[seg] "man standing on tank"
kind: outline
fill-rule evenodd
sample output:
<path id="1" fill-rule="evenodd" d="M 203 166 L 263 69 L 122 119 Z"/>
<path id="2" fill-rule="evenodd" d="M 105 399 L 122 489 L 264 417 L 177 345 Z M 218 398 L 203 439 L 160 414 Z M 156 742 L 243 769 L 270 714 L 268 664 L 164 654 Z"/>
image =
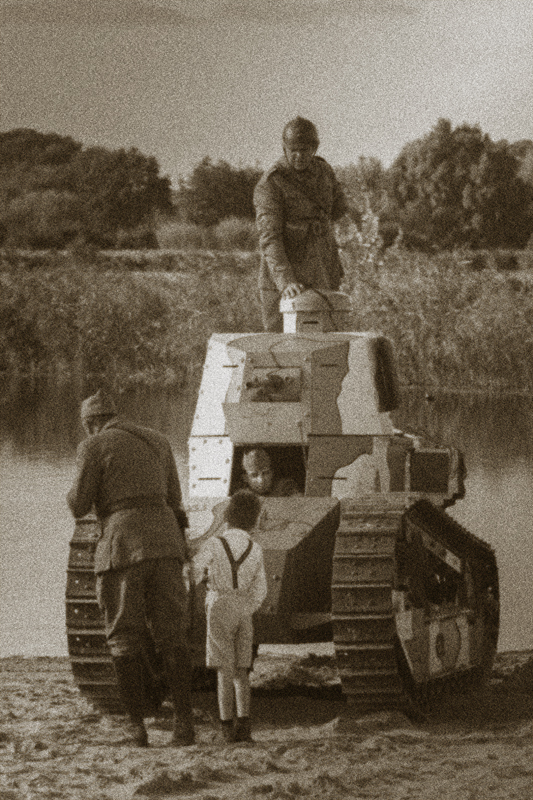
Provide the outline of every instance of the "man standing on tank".
<path id="1" fill-rule="evenodd" d="M 348 202 L 331 166 L 316 153 L 319 143 L 316 127 L 312 122 L 301 117 L 297 117 L 286 124 L 282 137 L 284 156 L 264 173 L 255 188 L 254 199 L 261 257 L 259 284 L 263 322 L 266 331 L 281 332 L 282 320 L 279 310 L 280 299 L 293 298 L 306 289 L 337 291 L 344 276 L 332 225 L 349 211 Z"/>
<path id="2" fill-rule="evenodd" d="M 82 424 L 88 436 L 80 443 L 77 453 L 77 475 L 66 499 L 75 518 L 84 517 L 94 507 L 103 531 L 95 552 L 95 571 L 97 575 L 97 599 L 105 619 L 106 636 L 112 657 L 120 695 L 129 718 L 128 732 L 133 744 L 147 747 L 148 739 L 143 717 L 143 650 L 148 625 L 156 647 L 161 654 L 174 708 L 174 729 L 171 743 L 177 746 L 193 744 L 194 738 L 191 701 L 191 664 L 184 634 L 185 626 L 186 591 L 183 578 L 183 565 L 189 556 L 184 530 L 189 525 L 181 501 L 181 491 L 175 462 L 168 439 L 158 432 L 118 418 L 113 400 L 100 391 L 83 401 L 81 408 Z"/>

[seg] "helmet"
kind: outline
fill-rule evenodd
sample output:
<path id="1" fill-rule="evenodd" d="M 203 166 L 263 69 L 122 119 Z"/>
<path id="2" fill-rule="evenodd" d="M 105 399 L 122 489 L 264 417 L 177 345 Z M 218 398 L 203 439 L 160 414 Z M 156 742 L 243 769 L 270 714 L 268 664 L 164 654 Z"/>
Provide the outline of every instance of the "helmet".
<path id="1" fill-rule="evenodd" d="M 259 449 L 255 449 L 248 452 L 243 456 L 242 463 L 246 472 L 250 472 L 260 470 L 269 469 L 271 465 L 270 459 L 267 453 L 264 449 L 260 448 Z"/>
<path id="2" fill-rule="evenodd" d="M 309 120 L 299 116 L 285 124 L 283 131 L 282 138 L 284 144 L 296 149 L 298 146 L 307 147 L 318 148 L 319 142 L 318 134 L 315 125 Z"/>

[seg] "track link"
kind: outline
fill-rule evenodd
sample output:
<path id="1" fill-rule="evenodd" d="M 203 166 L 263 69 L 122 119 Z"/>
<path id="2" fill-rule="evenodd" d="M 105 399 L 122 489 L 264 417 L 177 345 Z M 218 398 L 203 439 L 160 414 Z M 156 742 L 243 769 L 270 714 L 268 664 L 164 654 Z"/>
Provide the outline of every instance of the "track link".
<path id="1" fill-rule="evenodd" d="M 395 546 L 405 508 L 405 502 L 373 497 L 369 499 L 341 501 L 341 521 L 337 532 L 333 563 L 332 588 L 332 612 L 333 636 L 338 668 L 343 690 L 350 703 L 361 708 L 402 707 L 407 701 L 397 663 L 397 643 L 392 595 L 395 577 Z"/>
<path id="2" fill-rule="evenodd" d="M 121 708 L 111 655 L 106 642 L 104 628 L 104 620 L 97 603 L 96 594 L 96 577 L 94 573 L 94 556 L 100 531 L 97 521 L 91 518 L 84 518 L 76 522 L 74 535 L 71 541 L 67 572 L 66 601 L 66 618 L 68 649 L 73 676 L 80 691 L 97 709 L 109 713 L 121 713 Z"/>

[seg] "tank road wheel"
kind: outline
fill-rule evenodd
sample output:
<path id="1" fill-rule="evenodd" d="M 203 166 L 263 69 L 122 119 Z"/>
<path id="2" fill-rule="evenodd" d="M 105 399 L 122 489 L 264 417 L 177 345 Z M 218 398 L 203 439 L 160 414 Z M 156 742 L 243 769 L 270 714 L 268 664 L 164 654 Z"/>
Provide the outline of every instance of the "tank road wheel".
<path id="1" fill-rule="evenodd" d="M 112 659 L 106 642 L 104 620 L 96 600 L 96 580 L 94 572 L 94 556 L 100 532 L 99 524 L 92 517 L 76 520 L 74 535 L 71 541 L 67 572 L 66 599 L 66 619 L 68 650 L 72 672 L 79 690 L 95 708 L 105 713 L 114 714 L 124 713 L 119 696 Z M 152 641 L 147 638 L 145 653 L 144 705 L 146 717 L 157 713 L 166 694 L 166 689 L 161 680 L 157 655 Z"/>
<path id="2" fill-rule="evenodd" d="M 341 500 L 341 521 L 337 532 L 333 563 L 332 592 L 332 612 L 333 636 L 337 663 L 344 694 L 348 696 L 350 704 L 363 710 L 384 707 L 403 707 L 407 701 L 398 667 L 396 633 L 392 591 L 395 579 L 395 546 L 397 536 L 401 528 L 404 505 L 387 504 L 373 498 L 367 501 Z"/>

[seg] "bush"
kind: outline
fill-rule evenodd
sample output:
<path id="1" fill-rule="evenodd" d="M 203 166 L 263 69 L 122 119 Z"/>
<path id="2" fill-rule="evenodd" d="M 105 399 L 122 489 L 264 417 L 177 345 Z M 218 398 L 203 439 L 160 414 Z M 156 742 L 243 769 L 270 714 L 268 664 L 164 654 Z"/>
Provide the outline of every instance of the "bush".
<path id="1" fill-rule="evenodd" d="M 118 390 L 135 382 L 181 384 L 201 369 L 210 333 L 261 331 L 257 284 L 258 253 L 206 252 L 139 253 L 138 269 L 128 272 L 136 257 L 133 251 L 118 255 L 124 271 L 108 270 L 118 259 L 110 254 L 99 254 L 95 266 L 79 262 L 75 252 L 65 256 L 58 253 L 48 257 L 48 268 L 28 270 L 15 268 L 13 252 L 6 255 L 10 271 L 0 272 L 0 370 L 11 371 L 47 370 L 60 366 L 63 371 L 101 378 Z M 445 253 L 430 257 L 394 246 L 384 253 L 368 239 L 342 243 L 347 286 L 354 300 L 354 329 L 381 331 L 394 342 L 402 383 L 436 388 L 533 393 L 533 284 L 527 275 L 501 273 L 493 268 L 474 273 L 465 262 L 465 253 Z M 155 272 L 162 256 L 172 256 L 173 273 Z"/>
<path id="2" fill-rule="evenodd" d="M 490 267 L 490 261 L 487 253 L 481 252 L 476 252 L 472 254 L 471 258 L 466 261 L 466 264 L 472 272 L 480 272 Z"/>
<path id="3" fill-rule="evenodd" d="M 519 269 L 519 263 L 516 254 L 512 251 L 504 251 L 498 250 L 493 253 L 495 267 L 499 272 L 503 271 L 507 272 L 511 271 L 515 271 Z"/>
<path id="4" fill-rule="evenodd" d="M 253 220 L 231 217 L 220 221 L 215 229 L 214 234 L 216 244 L 216 248 L 222 250 L 253 251 L 257 249 L 259 238 L 255 223 Z"/>
<path id="5" fill-rule="evenodd" d="M 85 379 L 104 383 L 120 391 L 132 383 L 170 384 L 183 385 L 187 377 L 197 373 L 203 362 L 207 340 L 213 331 L 261 330 L 256 285 L 256 271 L 242 268 L 232 253 L 218 260 L 213 257 L 181 259 L 181 268 L 188 262 L 188 272 L 170 276 L 163 274 L 102 270 L 100 263 L 93 268 L 77 263 L 75 254 L 69 254 L 70 266 L 65 266 L 66 258 L 49 270 L 20 270 L 0 273 L 0 370 L 10 373 L 35 373 L 61 370 L 63 374 L 79 374 Z"/>
<path id="6" fill-rule="evenodd" d="M 194 250 L 215 250 L 251 252 L 258 248 L 258 237 L 254 220 L 232 217 L 223 220 L 215 226 L 207 227 L 184 222 L 165 222 L 157 229 L 157 238 L 161 249 Z"/>
<path id="7" fill-rule="evenodd" d="M 12 201 L 2 215 L 2 223 L 5 230 L 4 240 L 7 246 L 38 249 L 61 248 L 76 238 L 81 228 L 81 205 L 79 199 L 72 193 L 50 190 L 28 193 Z"/>
<path id="8" fill-rule="evenodd" d="M 392 339 L 399 361 L 399 372 L 406 383 L 443 389 L 495 390 L 513 392 L 533 392 L 533 365 L 530 354 L 533 349 L 533 293 L 527 290 L 527 283 L 520 289 L 505 276 L 493 269 L 474 272 L 454 253 L 443 253 L 433 257 L 396 248 L 388 249 L 379 262 L 361 260 L 358 245 L 353 250 L 345 245 L 347 281 L 354 300 L 356 327 L 360 330 L 379 330 Z"/>

